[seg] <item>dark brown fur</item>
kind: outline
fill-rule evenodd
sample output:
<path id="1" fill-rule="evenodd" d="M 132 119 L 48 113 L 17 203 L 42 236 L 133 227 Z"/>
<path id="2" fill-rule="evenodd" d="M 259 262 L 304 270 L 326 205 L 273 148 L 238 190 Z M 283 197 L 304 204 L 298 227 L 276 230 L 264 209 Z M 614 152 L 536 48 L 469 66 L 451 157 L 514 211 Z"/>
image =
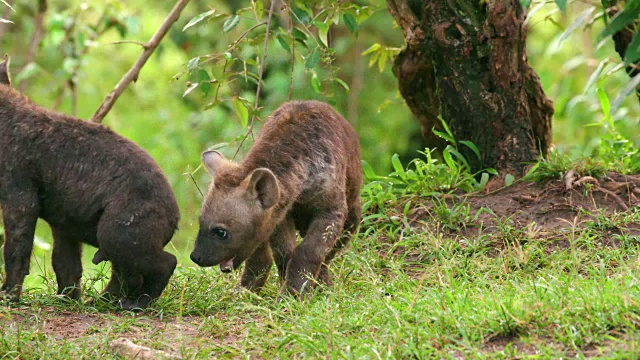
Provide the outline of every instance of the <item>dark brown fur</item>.
<path id="1" fill-rule="evenodd" d="M 275 111 L 264 125 L 255 144 L 241 163 L 236 164 L 224 159 L 218 152 L 203 152 L 203 160 L 213 179 L 201 210 L 199 234 L 190 259 L 202 266 L 211 266 L 219 264 L 224 272 L 239 267 L 242 262 L 247 261 L 241 282 L 247 288 L 258 292 L 265 283 L 274 259 L 282 279 L 286 279 L 283 289 L 295 295 L 314 284 L 306 282 L 309 278 L 330 284 L 327 264 L 348 241 L 350 233 L 356 231 L 361 215 L 359 194 L 362 178 L 358 137 L 351 125 L 328 105 L 317 101 L 294 101 L 285 104 Z M 296 247 L 296 228 L 304 239 Z"/>
<path id="2" fill-rule="evenodd" d="M 163 173 L 151 157 L 135 144 L 100 125 L 90 123 L 39 107 L 3 82 L 0 86 L 0 199 L 6 236 L 4 255 L 6 275 L 2 290 L 15 300 L 19 299 L 24 278 L 28 274 L 36 220 L 41 217 L 50 225 L 54 239 L 52 262 L 58 285 L 58 293 L 74 298 L 80 297 L 82 268 L 81 259 L 81 244 L 86 243 L 99 248 L 94 260 L 111 260 L 113 270 L 111 279 L 103 294 L 114 299 L 124 296 L 119 304 L 124 308 L 143 307 L 161 294 L 176 266 L 176 257 L 162 250 L 173 235 L 179 219 L 179 212 L 175 198 Z"/>

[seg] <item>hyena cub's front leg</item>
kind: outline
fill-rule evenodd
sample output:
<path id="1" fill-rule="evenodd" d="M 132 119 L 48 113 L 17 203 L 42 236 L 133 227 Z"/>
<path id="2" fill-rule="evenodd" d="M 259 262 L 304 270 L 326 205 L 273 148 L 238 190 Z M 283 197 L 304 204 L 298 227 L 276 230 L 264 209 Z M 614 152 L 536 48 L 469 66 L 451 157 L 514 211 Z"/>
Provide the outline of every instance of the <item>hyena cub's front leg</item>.
<path id="1" fill-rule="evenodd" d="M 294 251 L 287 267 L 285 289 L 290 293 L 296 295 L 302 292 L 306 292 L 313 288 L 318 277 L 322 266 L 328 253 L 333 249 L 343 229 L 344 223 L 344 217 L 343 213 L 317 214 L 311 222 L 305 238 L 302 242 Z"/>

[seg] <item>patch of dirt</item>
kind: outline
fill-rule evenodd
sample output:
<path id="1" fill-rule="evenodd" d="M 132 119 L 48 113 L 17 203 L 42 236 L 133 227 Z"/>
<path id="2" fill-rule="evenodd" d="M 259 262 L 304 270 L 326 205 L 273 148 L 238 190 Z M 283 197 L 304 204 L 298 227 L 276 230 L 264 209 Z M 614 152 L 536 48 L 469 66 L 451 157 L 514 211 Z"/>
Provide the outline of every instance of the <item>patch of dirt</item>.
<path id="1" fill-rule="evenodd" d="M 534 221 L 541 231 L 550 232 L 561 229 L 581 227 L 585 220 L 593 220 L 596 213 L 609 216 L 617 212 L 623 212 L 640 205 L 640 175 L 623 175 L 612 173 L 598 180 L 588 176 L 580 177 L 569 172 L 562 181 L 549 181 L 545 183 L 535 183 L 521 182 L 485 195 L 475 196 L 471 195 L 466 198 L 473 215 L 482 208 L 490 209 L 493 214 L 485 212 L 480 213 L 478 221 L 486 232 L 496 230 L 497 220 L 507 218 L 515 225 L 526 226 Z M 636 224 L 629 229 L 632 234 L 640 235 L 640 225 Z"/>
<path id="2" fill-rule="evenodd" d="M 104 321 L 99 316 L 95 315 L 82 314 L 67 312 L 57 312 L 55 316 L 46 317 L 44 321 L 44 332 L 49 335 L 53 336 L 57 339 L 74 339 L 86 335 L 90 327 L 103 325 Z"/>

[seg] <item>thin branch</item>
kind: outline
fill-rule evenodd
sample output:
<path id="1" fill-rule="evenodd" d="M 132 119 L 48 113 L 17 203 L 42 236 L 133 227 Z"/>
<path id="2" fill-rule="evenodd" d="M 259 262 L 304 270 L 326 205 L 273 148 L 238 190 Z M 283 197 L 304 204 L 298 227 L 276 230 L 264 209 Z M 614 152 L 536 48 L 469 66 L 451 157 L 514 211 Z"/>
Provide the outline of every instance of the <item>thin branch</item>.
<path id="1" fill-rule="evenodd" d="M 147 45 L 141 42 L 132 40 L 118 40 L 120 41 L 115 41 L 108 43 L 109 45 L 126 44 L 135 44 L 141 46 L 145 50 Z"/>
<path id="2" fill-rule="evenodd" d="M 266 26 L 265 39 L 264 41 L 262 58 L 259 71 L 259 76 L 255 99 L 254 106 L 254 111 L 252 115 L 249 128 L 247 134 L 243 138 L 238 147 L 233 157 L 234 160 L 242 147 L 248 136 L 253 134 L 253 129 L 255 122 L 255 111 L 257 111 L 259 103 L 259 99 L 263 81 L 263 77 L 265 64 L 266 60 L 268 47 L 269 35 L 270 26 L 274 10 L 276 0 L 272 0 L 271 3 Z"/>
<path id="3" fill-rule="evenodd" d="M 169 14 L 160 27 L 148 42 L 145 44 L 143 53 L 132 67 L 121 79 L 112 91 L 108 94 L 91 119 L 92 122 L 100 123 L 113 106 L 117 99 L 131 82 L 136 82 L 141 69 L 155 50 L 162 39 L 171 27 L 178 19 L 181 12 L 190 0 L 179 0 Z"/>
<path id="4" fill-rule="evenodd" d="M 37 13 L 34 20 L 35 24 L 34 30 L 29 46 L 27 56 L 25 62 L 26 66 L 33 62 L 35 55 L 37 46 L 42 36 L 44 29 L 44 19 L 47 8 L 47 0 L 39 0 L 37 9 Z M 27 80 L 23 80 L 20 85 L 20 92 L 24 92 L 27 84 Z"/>

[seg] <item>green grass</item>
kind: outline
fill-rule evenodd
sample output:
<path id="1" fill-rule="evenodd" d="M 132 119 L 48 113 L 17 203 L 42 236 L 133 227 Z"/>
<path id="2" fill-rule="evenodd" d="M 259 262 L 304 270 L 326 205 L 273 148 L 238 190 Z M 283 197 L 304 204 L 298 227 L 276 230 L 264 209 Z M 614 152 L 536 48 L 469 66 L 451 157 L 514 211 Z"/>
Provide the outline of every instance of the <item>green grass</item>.
<path id="1" fill-rule="evenodd" d="M 335 283 L 332 288 L 319 288 L 310 299 L 300 301 L 279 294 L 277 276 L 273 276 L 262 294 L 258 295 L 236 288 L 237 274 L 229 277 L 218 270 L 180 266 L 161 298 L 148 310 L 140 314 L 119 311 L 107 305 L 64 301 L 53 296 L 54 288 L 27 292 L 19 306 L 2 308 L 3 330 L 0 340 L 0 351 L 7 358 L 49 358 L 112 357 L 107 341 L 123 336 L 132 338 L 135 342 L 160 349 L 172 349 L 186 358 L 237 357 L 290 358 L 296 356 L 342 358 L 430 358 L 434 357 L 501 358 L 537 353 L 539 358 L 571 357 L 585 353 L 629 357 L 640 338 L 640 287 L 638 266 L 640 237 L 627 236 L 615 247 L 600 244 L 610 227 L 595 223 L 585 230 L 569 229 L 561 240 L 567 244 L 566 248 L 551 248 L 552 240 L 528 239 L 528 232 L 503 226 L 495 236 L 501 243 L 485 236 L 474 238 L 455 238 L 436 231 L 409 231 L 388 239 L 386 231 L 376 231 L 354 239 L 350 249 L 335 261 L 333 268 Z M 47 321 L 70 314 L 96 316 L 100 320 L 75 339 L 59 339 L 46 332 Z M 177 324 L 190 329 L 190 336 L 181 336 L 179 330 L 168 337 L 157 325 L 168 327 Z M 640 221 L 640 212 L 617 221 L 619 226 Z M 85 298 L 96 296 L 93 287 L 85 290 Z M 500 339 L 504 342 L 495 350 L 490 339 Z M 97 273 L 98 281 L 105 274 Z"/>

